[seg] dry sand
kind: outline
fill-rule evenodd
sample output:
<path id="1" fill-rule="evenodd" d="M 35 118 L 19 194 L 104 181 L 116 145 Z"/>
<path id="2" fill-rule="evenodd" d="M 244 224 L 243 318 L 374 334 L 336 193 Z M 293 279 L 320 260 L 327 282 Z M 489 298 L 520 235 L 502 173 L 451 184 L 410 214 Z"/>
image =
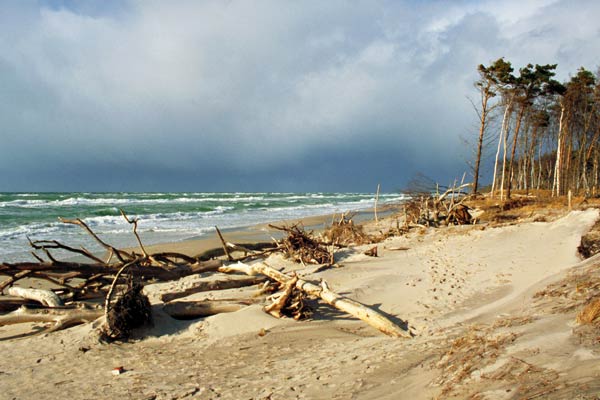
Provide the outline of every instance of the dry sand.
<path id="1" fill-rule="evenodd" d="M 379 244 L 379 258 L 363 256 L 361 247 L 339 253 L 341 267 L 304 277 L 313 280 L 326 279 L 335 291 L 385 312 L 393 318 L 406 320 L 418 335 L 412 339 L 393 339 L 356 320 L 320 304 L 311 322 L 280 321 L 262 312 L 260 305 L 253 305 L 234 313 L 218 315 L 195 321 L 175 321 L 160 311 L 159 293 L 183 287 L 206 277 L 188 277 L 178 282 L 148 286 L 146 290 L 155 305 L 155 327 L 144 332 L 145 338 L 122 344 L 98 344 L 91 324 L 53 333 L 5 340 L 19 333 L 15 327 L 1 327 L 0 332 L 0 398 L 15 399 L 66 398 L 81 399 L 97 398 L 168 399 L 190 398 L 213 399 L 386 399 L 474 398 L 481 399 L 562 398 L 600 399 L 600 340 L 584 333 L 575 323 L 575 316 L 582 304 L 572 307 L 558 292 L 574 282 L 573 274 L 598 270 L 598 257 L 582 264 L 576 251 L 581 237 L 598 219 L 598 210 L 573 211 L 551 222 L 527 222 L 501 227 L 466 226 L 414 231 L 405 236 L 390 238 Z M 233 289 L 219 293 L 205 293 L 194 298 L 248 297 L 249 289 Z M 297 268 L 277 256 L 270 264 Z M 110 370 L 122 365 L 126 372 L 115 377 Z M 534 295 L 546 289 L 546 296 Z"/>

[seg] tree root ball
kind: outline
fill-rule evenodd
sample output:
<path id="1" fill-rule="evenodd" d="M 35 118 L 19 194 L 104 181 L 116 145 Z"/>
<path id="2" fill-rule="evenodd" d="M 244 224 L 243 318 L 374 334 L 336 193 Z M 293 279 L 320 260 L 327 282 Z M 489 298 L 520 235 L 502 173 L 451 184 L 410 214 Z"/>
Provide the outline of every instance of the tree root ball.
<path id="1" fill-rule="evenodd" d="M 151 306 L 148 297 L 142 293 L 143 285 L 136 283 L 131 286 L 112 306 L 109 311 L 107 317 L 108 328 L 106 334 L 108 338 L 113 340 L 122 339 L 127 339 L 130 335 L 132 330 L 144 326 L 152 324 L 152 315 Z"/>

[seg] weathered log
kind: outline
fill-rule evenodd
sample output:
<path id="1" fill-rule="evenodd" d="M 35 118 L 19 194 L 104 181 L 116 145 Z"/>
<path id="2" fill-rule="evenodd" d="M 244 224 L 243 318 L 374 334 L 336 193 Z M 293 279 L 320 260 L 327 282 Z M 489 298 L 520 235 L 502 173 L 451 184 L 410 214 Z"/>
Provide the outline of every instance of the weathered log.
<path id="1" fill-rule="evenodd" d="M 0 316 L 0 326 L 32 322 L 50 322 L 55 324 L 45 332 L 54 331 L 64 329 L 79 324 L 93 321 L 102 316 L 104 312 L 100 309 L 86 308 L 63 308 L 41 309 L 31 309 L 26 307 L 22 307 L 17 310 L 5 315 Z"/>
<path id="2" fill-rule="evenodd" d="M 277 318 L 281 318 L 282 314 L 281 312 L 292 293 L 299 278 L 295 275 L 284 284 L 284 289 L 275 300 L 272 304 L 265 307 L 264 310 Z"/>
<path id="3" fill-rule="evenodd" d="M 318 297 L 336 308 L 362 320 L 372 326 L 389 336 L 396 337 L 403 337 L 408 338 L 412 337 L 411 333 L 404 330 L 380 313 L 360 303 L 342 296 L 330 291 L 326 283 L 322 282 L 321 286 L 317 285 L 299 278 L 296 283 L 296 287 L 310 295 Z M 251 265 L 240 263 L 231 265 L 221 267 L 218 271 L 227 273 L 236 272 L 240 272 L 249 275 L 256 275 L 261 274 L 269 277 L 280 283 L 285 284 L 293 278 L 263 263 L 258 263 Z"/>
<path id="4" fill-rule="evenodd" d="M 175 319 L 193 319 L 205 317 L 222 313 L 234 312 L 246 307 L 254 303 L 253 301 L 245 300 L 205 300 L 201 301 L 180 301 L 169 303 L 163 306 L 163 311 Z"/>
<path id="5" fill-rule="evenodd" d="M 79 272 L 83 278 L 97 274 L 110 275 L 114 275 L 124 264 L 109 265 L 96 263 L 89 263 L 62 262 L 51 262 L 37 263 L 31 262 L 9 263 L 0 263 L 0 274 L 13 275 L 22 271 L 32 271 L 36 272 L 45 271 L 50 271 L 55 272 L 60 271 Z M 223 263 L 219 260 L 210 260 L 208 261 L 198 261 L 192 264 L 185 264 L 171 269 L 167 269 L 160 267 L 151 265 L 140 267 L 139 272 L 140 276 L 146 279 L 171 280 L 177 279 L 189 275 L 205 272 L 215 272 Z"/>
<path id="6" fill-rule="evenodd" d="M 33 272 L 28 270 L 23 270 L 25 271 L 16 272 L 6 280 L 1 283 L 0 284 L 0 295 L 4 290 L 5 288 L 11 285 L 15 282 L 31 274 Z"/>
<path id="7" fill-rule="evenodd" d="M 28 288 L 14 286 L 7 289 L 7 294 L 14 296 L 36 301 L 47 307 L 60 307 L 64 305 L 62 301 L 53 291 L 47 290 Z"/>
<path id="8" fill-rule="evenodd" d="M 184 262 L 189 264 L 193 264 L 200 260 L 196 259 L 198 258 L 191 257 L 184 254 L 173 252 L 162 252 L 158 253 L 154 253 L 151 255 L 152 259 L 159 261 L 166 261 L 173 262 L 173 260 L 180 260 Z"/>
<path id="9" fill-rule="evenodd" d="M 162 294 L 160 297 L 163 302 L 168 302 L 179 298 L 186 297 L 193 294 L 206 291 L 219 290 L 223 290 L 244 287 L 263 283 L 267 281 L 268 277 L 246 277 L 241 279 L 228 279 L 209 281 L 202 281 L 194 283 L 192 286 L 180 292 Z"/>
<path id="10" fill-rule="evenodd" d="M 228 242 L 227 246 L 235 250 L 248 251 L 246 250 L 261 252 L 257 255 L 261 254 L 268 253 L 268 252 L 278 250 L 278 247 L 271 242 L 248 243 L 240 244 L 234 244 Z M 210 260 L 214 258 L 224 256 L 225 254 L 224 249 L 221 247 L 209 249 L 195 256 L 195 260 L 204 261 Z"/>
<path id="11" fill-rule="evenodd" d="M 21 298 L 8 297 L 2 296 L 0 299 L 0 312 L 5 313 L 17 310 L 19 308 L 24 305 L 34 306 L 39 304 L 33 301 Z"/>

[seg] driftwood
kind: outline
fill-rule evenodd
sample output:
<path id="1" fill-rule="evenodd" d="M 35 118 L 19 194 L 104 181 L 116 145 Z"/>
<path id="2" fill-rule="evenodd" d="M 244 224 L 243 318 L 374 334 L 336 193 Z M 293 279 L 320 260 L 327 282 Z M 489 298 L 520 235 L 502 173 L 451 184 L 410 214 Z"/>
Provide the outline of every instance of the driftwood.
<path id="1" fill-rule="evenodd" d="M 247 300 L 205 300 L 201 301 L 180 301 L 169 303 L 163 306 L 163 311 L 175 319 L 193 319 L 205 317 L 222 313 L 228 313 L 237 311 L 254 303 L 253 301 Z"/>
<path id="2" fill-rule="evenodd" d="M 61 299 L 53 292 L 49 290 L 36 289 L 17 287 L 12 287 L 7 290 L 7 292 L 9 295 L 23 298 L 36 301 L 47 307 L 60 307 L 64 305 Z"/>
<path id="3" fill-rule="evenodd" d="M 291 296 L 298 280 L 298 277 L 294 274 L 289 281 L 283 283 L 284 289 L 278 296 L 272 298 L 273 302 L 271 305 L 265 307 L 264 310 L 268 313 L 278 318 L 282 318 L 282 311 L 285 307 Z"/>
<path id="4" fill-rule="evenodd" d="M 216 271 L 223 263 L 219 260 L 204 261 L 199 258 L 171 252 L 151 254 L 146 250 L 137 231 L 138 220 L 130 218 L 121 210 L 122 217 L 133 226 L 133 231 L 141 251 L 119 249 L 105 242 L 81 219 L 60 219 L 63 223 L 77 225 L 83 229 L 108 252 L 108 257 L 100 257 L 84 248 L 76 248 L 54 240 L 28 241 L 34 250 L 35 262 L 0 263 L 0 276 L 8 277 L 0 285 L 0 289 L 13 296 L 34 300 L 51 309 L 31 311 L 27 308 L 22 308 L 3 316 L 3 323 L 37 322 L 55 322 L 56 329 L 94 319 L 102 313 L 96 309 L 84 309 L 69 307 L 61 308 L 64 300 L 73 301 L 81 299 L 105 297 L 105 333 L 111 339 L 126 337 L 131 329 L 150 321 L 150 303 L 141 290 L 146 282 L 175 280 L 188 275 Z M 54 287 L 53 291 L 34 289 L 12 286 L 24 278 L 42 279 L 51 282 Z M 52 253 L 55 249 L 85 257 L 86 261 L 82 262 L 61 261 Z M 117 286 L 122 287 L 123 282 L 127 284 L 127 291 L 120 293 L 113 302 L 112 297 Z M 14 309 L 14 300 L 5 309 Z"/>
<path id="5" fill-rule="evenodd" d="M 39 303 L 29 300 L 21 298 L 5 297 L 0 297 L 0 313 L 6 313 L 17 310 L 22 306 L 30 306 L 34 307 L 39 305 Z"/>
<path id="6" fill-rule="evenodd" d="M 376 246 L 373 247 L 367 250 L 362 254 L 364 254 L 371 257 L 378 257 L 378 247 Z"/>
<path id="7" fill-rule="evenodd" d="M 354 223 L 352 219 L 353 215 L 342 214 L 340 219 L 337 221 L 333 221 L 331 226 L 322 233 L 323 240 L 326 244 L 338 247 L 344 247 L 352 245 L 358 245 L 374 243 L 377 239 L 365 233 L 362 226 Z"/>
<path id="8" fill-rule="evenodd" d="M 321 243 L 315 239 L 300 226 L 297 224 L 290 227 L 283 227 L 272 225 L 268 227 L 286 232 L 287 236 L 279 242 L 279 246 L 286 256 L 300 263 L 309 264 L 334 264 L 334 254 L 328 250 L 323 243 Z"/>
<path id="9" fill-rule="evenodd" d="M 302 320 L 310 318 L 312 315 L 312 308 L 307 305 L 305 301 L 306 293 L 296 287 L 299 278 L 294 274 L 290 280 L 280 286 L 284 286 L 282 291 L 273 295 L 269 298 L 273 303 L 264 307 L 264 311 L 272 315 L 277 318 L 288 317 L 297 320 Z"/>
<path id="10" fill-rule="evenodd" d="M 243 252 L 244 256 L 237 260 L 259 257 L 274 251 L 281 251 L 301 263 L 333 265 L 333 252 L 297 225 L 290 227 L 272 227 L 286 232 L 288 236 L 276 244 L 266 243 L 240 245 L 227 242 L 217 228 L 222 247 L 193 256 L 172 252 L 149 253 L 137 232 L 138 220 L 130 218 L 121 210 L 122 217 L 132 225 L 139 250 L 123 250 L 106 243 L 81 219 L 70 220 L 62 219 L 64 223 L 78 225 L 108 252 L 107 256 L 98 256 L 84 248 L 75 248 L 57 241 L 30 241 L 37 262 L 0 263 L 0 275 L 7 277 L 0 285 L 0 290 L 22 298 L 36 300 L 48 308 L 35 309 L 23 307 L 0 317 L 0 325 L 27 322 L 52 322 L 54 330 L 97 319 L 104 314 L 104 334 L 107 339 L 125 338 L 133 328 L 151 322 L 151 308 L 148 299 L 142 292 L 143 286 L 149 282 L 177 280 L 188 275 L 210 272 L 242 272 L 248 275 L 261 275 L 245 278 L 199 282 L 181 292 L 163 294 L 161 300 L 166 302 L 202 291 L 227 289 L 265 283 L 263 294 L 274 289 L 269 280 L 277 282 L 284 291 L 271 297 L 274 303 L 266 307 L 266 311 L 276 316 L 287 316 L 299 319 L 309 317 L 310 311 L 303 299 L 307 296 L 314 296 L 339 309 L 366 322 L 388 335 L 396 337 L 411 337 L 411 334 L 391 321 L 382 314 L 359 303 L 332 292 L 325 282 L 317 285 L 297 277 L 284 274 L 262 263 L 251 265 L 239 263 L 224 267 L 222 260 L 210 258 L 225 256 L 230 260 L 236 261 L 233 252 Z M 164 311 L 175 318 L 187 319 L 234 311 L 258 301 L 252 300 L 186 302 L 180 301 L 164 305 Z M 11 286 L 26 277 L 47 280 L 53 284 L 53 291 L 39 291 Z M 105 297 L 104 308 L 61 307 L 64 301 L 72 302 L 84 298 L 94 298 Z M 85 257 L 85 262 L 61 261 L 52 253 L 55 249 Z M 340 226 L 345 225 L 342 230 L 363 234 L 351 222 L 343 217 Z M 17 305 L 13 300 L 9 307 Z"/>
<path id="11" fill-rule="evenodd" d="M 102 329 L 104 338 L 110 340 L 123 339 L 127 339 L 133 329 L 152 324 L 152 309 L 148 297 L 142 293 L 143 285 L 138 282 L 134 282 L 134 278 L 130 274 L 126 288 L 120 296 L 115 295 L 117 284 L 121 275 L 129 268 L 136 263 L 134 260 L 121 268 L 115 276 L 106 296 L 104 309 L 105 323 Z M 114 294 L 117 299 L 114 303 L 111 302 Z"/>
<path id="12" fill-rule="evenodd" d="M 272 242 L 265 242 L 251 243 L 237 244 L 229 242 L 226 242 L 226 246 L 233 251 L 240 251 L 244 253 L 244 256 L 232 261 L 242 261 L 245 259 L 258 257 L 280 250 L 278 246 Z M 206 261 L 227 255 L 226 254 L 222 245 L 221 247 L 208 249 L 197 255 L 193 258 L 201 261 Z"/>
<path id="13" fill-rule="evenodd" d="M 407 228 L 414 227 L 423 227 L 455 224 L 460 225 L 473 223 L 473 218 L 469 212 L 470 208 L 463 203 L 469 198 L 462 190 L 473 185 L 470 183 L 463 183 L 457 184 L 456 182 L 440 195 L 436 188 L 436 194 L 431 195 L 431 191 L 416 193 L 410 193 L 412 199 L 405 204 L 405 223 Z"/>
<path id="14" fill-rule="evenodd" d="M 222 244 L 222 246 L 224 253 L 227 257 L 228 261 L 233 261 L 233 257 L 230 255 L 229 250 L 227 244 L 224 239 L 218 227 L 216 226 L 215 225 L 215 229 Z"/>
<path id="15" fill-rule="evenodd" d="M 49 309 L 45 308 L 39 309 L 28 308 L 23 306 L 17 310 L 5 315 L 0 315 L 0 326 L 23 323 L 49 322 L 55 324 L 45 331 L 48 332 L 64 329 L 81 323 L 90 322 L 102 317 L 103 313 L 103 309 L 87 308 L 55 308 Z"/>
<path id="16" fill-rule="evenodd" d="M 163 302 L 167 302 L 201 292 L 217 290 L 223 290 L 243 287 L 261 284 L 269 280 L 265 277 L 245 277 L 240 279 L 224 279 L 208 281 L 202 281 L 194 283 L 192 286 L 180 292 L 166 293 L 162 294 L 160 298 Z"/>
<path id="17" fill-rule="evenodd" d="M 362 320 L 372 326 L 389 336 L 409 338 L 412 337 L 411 333 L 403 329 L 378 312 L 368 307 L 353 300 L 346 298 L 335 293 L 330 290 L 325 282 L 322 282 L 320 286 L 299 278 L 295 284 L 297 288 L 312 296 L 318 297 L 327 303 L 342 311 Z M 232 265 L 220 267 L 219 271 L 227 273 L 238 272 L 244 273 L 248 275 L 255 275 L 262 274 L 284 285 L 294 278 L 279 271 L 263 263 L 258 263 L 250 265 L 238 263 Z"/>
<path id="18" fill-rule="evenodd" d="M 0 263 L 0 275 L 9 275 L 7 286 L 16 282 L 25 276 L 49 281 L 56 285 L 63 287 L 66 292 L 71 292 L 71 299 L 87 298 L 89 292 L 106 293 L 111 282 L 110 276 L 114 276 L 123 265 L 121 263 L 111 264 L 63 262 L 55 260 L 43 262 Z M 190 275 L 206 272 L 215 272 L 222 264 L 221 260 L 199 261 L 192 263 L 179 263 L 175 266 L 167 267 L 160 265 L 144 265 L 149 261 L 142 257 L 134 261 L 135 273 L 142 279 L 146 281 L 164 281 L 175 280 Z M 77 278 L 83 282 L 75 284 L 68 284 Z"/>

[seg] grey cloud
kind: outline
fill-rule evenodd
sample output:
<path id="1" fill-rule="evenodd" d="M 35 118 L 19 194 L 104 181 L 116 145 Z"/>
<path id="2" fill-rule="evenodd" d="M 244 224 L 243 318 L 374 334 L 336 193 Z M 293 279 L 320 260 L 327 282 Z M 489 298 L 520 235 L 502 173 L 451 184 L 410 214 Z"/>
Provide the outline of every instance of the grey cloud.
<path id="1" fill-rule="evenodd" d="M 342 190 L 364 190 L 377 179 L 385 181 L 388 188 L 401 186 L 417 169 L 444 180 L 461 174 L 465 168 L 459 136 L 467 134 L 475 117 L 465 96 L 471 94 L 477 65 L 504 56 L 516 62 L 565 62 L 572 73 L 579 64 L 594 68 L 598 32 L 589 16 L 574 33 L 562 28 L 571 14 L 585 17 L 566 2 L 534 2 L 518 17 L 519 3 L 506 1 L 506 9 L 499 10 L 496 2 L 461 2 L 449 7 L 446 2 L 349 2 L 133 1 L 86 4 L 68 1 L 12 2 L 0 12 L 0 105 L 2 145 L 0 149 L 1 190 L 78 189 L 115 190 L 124 186 L 139 190 L 164 187 L 185 190 L 196 183 L 206 190 L 237 190 L 241 187 L 268 190 L 338 187 Z M 590 16 L 594 3 L 580 2 Z"/>

